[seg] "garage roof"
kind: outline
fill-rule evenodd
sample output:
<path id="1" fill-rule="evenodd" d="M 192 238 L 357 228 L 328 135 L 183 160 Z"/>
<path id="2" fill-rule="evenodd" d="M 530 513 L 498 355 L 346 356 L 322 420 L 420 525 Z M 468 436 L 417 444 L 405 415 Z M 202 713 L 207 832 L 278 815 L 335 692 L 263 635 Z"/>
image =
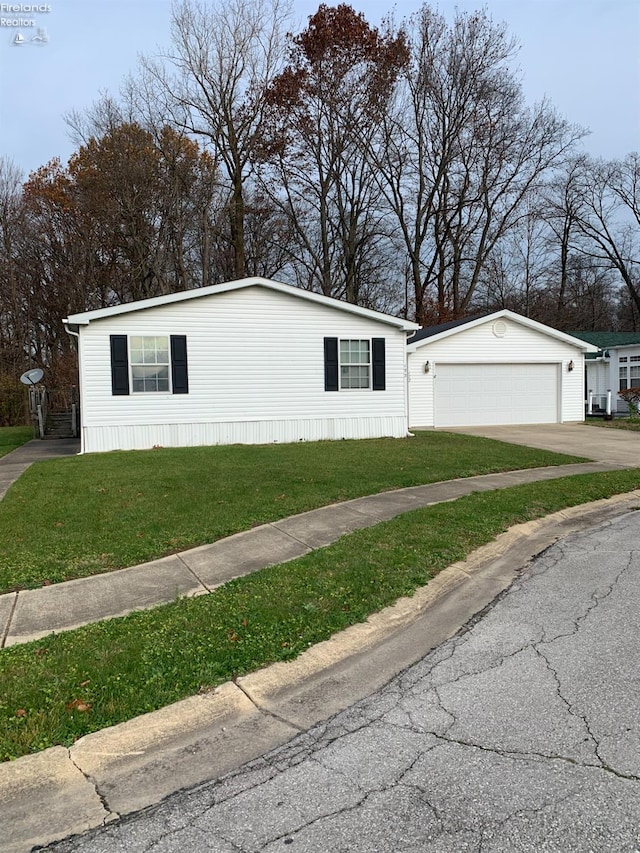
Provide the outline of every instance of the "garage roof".
<path id="1" fill-rule="evenodd" d="M 455 334 L 466 329 L 487 323 L 492 323 L 500 319 L 509 320 L 558 340 L 568 343 L 585 352 L 598 352 L 598 347 L 589 342 L 560 331 L 506 309 L 488 314 L 457 320 L 436 326 L 421 328 L 413 335 L 408 338 L 408 351 L 412 352 L 423 346 Z"/>

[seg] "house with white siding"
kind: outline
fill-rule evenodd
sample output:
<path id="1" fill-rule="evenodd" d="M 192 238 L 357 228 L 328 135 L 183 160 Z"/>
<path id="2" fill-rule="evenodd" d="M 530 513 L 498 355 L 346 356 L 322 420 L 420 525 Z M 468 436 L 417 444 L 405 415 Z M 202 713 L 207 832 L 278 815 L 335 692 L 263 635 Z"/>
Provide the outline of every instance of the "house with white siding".
<path id="1" fill-rule="evenodd" d="M 82 452 L 239 443 L 247 444 L 348 438 L 401 437 L 408 434 L 407 410 L 406 349 L 407 334 L 420 328 L 415 323 L 262 278 L 255 277 L 72 315 L 64 320 L 67 332 L 78 340 Z"/>
<path id="2" fill-rule="evenodd" d="M 408 339 L 408 391 L 410 427 L 452 427 L 573 422 L 585 420 L 584 353 L 597 351 L 597 346 L 507 310 L 502 310 L 488 315 L 421 329 Z"/>
<path id="3" fill-rule="evenodd" d="M 586 360 L 586 389 L 594 412 L 606 411 L 608 394 L 611 393 L 611 412 L 621 414 L 628 414 L 628 404 L 617 395 L 619 391 L 640 386 L 640 332 L 574 332 L 575 337 L 580 337 L 597 347 L 597 352 L 590 354 Z"/>

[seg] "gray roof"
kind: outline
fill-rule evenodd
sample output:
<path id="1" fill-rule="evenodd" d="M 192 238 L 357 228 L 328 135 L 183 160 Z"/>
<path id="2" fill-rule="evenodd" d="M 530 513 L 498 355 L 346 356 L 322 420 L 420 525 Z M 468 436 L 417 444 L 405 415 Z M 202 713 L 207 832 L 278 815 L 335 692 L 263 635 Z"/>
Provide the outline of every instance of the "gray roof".
<path id="1" fill-rule="evenodd" d="M 492 316 L 489 314 L 483 314 L 479 315 L 475 315 L 462 319 L 455 320 L 445 323 L 433 326 L 421 328 L 409 337 L 407 343 L 412 343 L 438 334 L 444 331 L 465 325 L 486 316 Z"/>

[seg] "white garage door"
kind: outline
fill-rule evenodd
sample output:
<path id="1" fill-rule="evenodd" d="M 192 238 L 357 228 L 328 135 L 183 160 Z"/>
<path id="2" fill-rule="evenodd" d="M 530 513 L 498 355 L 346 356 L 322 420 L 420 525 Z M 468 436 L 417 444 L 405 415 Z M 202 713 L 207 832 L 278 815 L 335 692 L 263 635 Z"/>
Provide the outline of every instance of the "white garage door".
<path id="1" fill-rule="evenodd" d="M 434 385 L 435 427 L 540 423 L 558 423 L 558 366 L 554 364 L 475 364 L 437 364 L 435 368 Z"/>

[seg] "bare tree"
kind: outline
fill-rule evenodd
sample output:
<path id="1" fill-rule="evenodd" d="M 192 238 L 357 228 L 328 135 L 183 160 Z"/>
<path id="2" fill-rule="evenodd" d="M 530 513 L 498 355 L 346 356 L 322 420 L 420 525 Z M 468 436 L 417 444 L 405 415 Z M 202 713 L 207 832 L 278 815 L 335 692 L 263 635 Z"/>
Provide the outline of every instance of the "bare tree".
<path id="1" fill-rule="evenodd" d="M 458 14 L 450 27 L 441 15 L 426 6 L 409 22 L 408 29 L 413 57 L 396 95 L 395 110 L 387 119 L 386 143 L 378 155 L 382 187 L 395 213 L 411 262 L 417 320 L 424 322 L 465 315 L 484 270 L 501 238 L 527 214 L 528 197 L 570 150 L 583 131 L 568 125 L 545 101 L 531 109 L 526 108 L 519 79 L 509 64 L 516 54 L 516 45 L 503 26 L 494 24 L 485 12 Z"/>
<path id="2" fill-rule="evenodd" d="M 540 215 L 549 228 L 548 241 L 548 249 L 550 254 L 557 257 L 555 264 L 558 281 L 556 308 L 553 323 L 559 329 L 566 329 L 566 312 L 570 271 L 573 259 L 577 251 L 576 244 L 578 237 L 577 221 L 581 202 L 580 198 L 579 179 L 584 163 L 584 154 L 574 158 L 568 158 L 547 183 L 543 196 L 543 203 Z"/>
<path id="3" fill-rule="evenodd" d="M 477 288 L 469 305 L 469 309 L 496 310 L 507 308 L 531 318 L 536 312 L 541 290 L 549 292 L 549 269 L 551 258 L 549 251 L 549 231 L 541 212 L 542 199 L 532 197 L 528 201 L 519 220 L 503 237 L 494 248 L 483 265 Z"/>
<path id="4" fill-rule="evenodd" d="M 251 173 L 251 163 L 257 137 L 260 133 L 265 105 L 265 93 L 276 73 L 281 69 L 284 56 L 285 30 L 290 8 L 281 0 L 226 0 L 222 3 L 209 5 L 198 0 L 179 0 L 172 8 L 172 50 L 164 57 L 175 72 L 175 78 L 164 77 L 164 83 L 169 86 L 174 117 L 187 132 L 201 136 L 211 147 L 214 159 L 220 163 L 226 177 L 227 206 L 234 275 L 242 278 L 246 272 L 245 225 L 246 185 Z M 165 73 L 158 64 L 147 63 L 147 72 L 159 77 Z"/>
<path id="5" fill-rule="evenodd" d="M 588 239 L 588 245 L 581 245 L 580 250 L 592 259 L 617 270 L 637 311 L 640 311 L 640 155 L 632 152 L 622 161 L 604 161 L 585 158 L 577 180 L 580 197 L 580 203 L 577 219 L 578 230 Z"/>
<path id="6" fill-rule="evenodd" d="M 380 250 L 387 237 L 386 214 L 375 180 L 373 165 L 359 141 L 363 130 L 374 134 L 400 66 L 407 60 L 403 37 L 392 37 L 371 27 L 362 15 L 345 3 L 330 8 L 322 3 L 303 32 L 292 38 L 289 64 L 274 81 L 267 94 L 269 107 L 268 135 L 264 141 L 261 175 L 263 188 L 288 218 L 294 239 L 289 249 L 298 284 L 358 304 L 375 303 L 382 282 L 385 252 Z"/>

